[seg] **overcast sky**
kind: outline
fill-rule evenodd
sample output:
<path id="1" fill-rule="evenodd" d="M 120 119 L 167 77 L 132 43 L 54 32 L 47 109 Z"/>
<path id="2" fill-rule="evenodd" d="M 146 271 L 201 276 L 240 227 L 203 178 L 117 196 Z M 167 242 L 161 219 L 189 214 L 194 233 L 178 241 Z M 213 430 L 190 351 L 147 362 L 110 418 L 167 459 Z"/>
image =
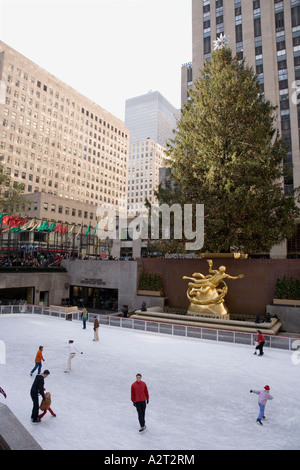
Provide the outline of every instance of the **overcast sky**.
<path id="1" fill-rule="evenodd" d="M 181 65 L 192 60 L 191 0 L 17 0 L 0 0 L 0 39 L 49 72 L 121 119 L 125 120 L 125 100 L 148 92 L 157 90 L 177 108 L 180 108 L 181 84 Z"/>

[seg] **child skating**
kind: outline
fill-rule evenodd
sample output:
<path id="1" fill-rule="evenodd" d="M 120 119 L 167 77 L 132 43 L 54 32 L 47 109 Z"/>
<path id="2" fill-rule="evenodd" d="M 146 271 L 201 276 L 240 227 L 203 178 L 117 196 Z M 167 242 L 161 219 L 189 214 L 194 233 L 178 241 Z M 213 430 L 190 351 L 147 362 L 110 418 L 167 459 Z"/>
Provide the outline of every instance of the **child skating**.
<path id="1" fill-rule="evenodd" d="M 51 396 L 50 392 L 46 392 L 45 394 L 45 398 L 42 401 L 40 406 L 40 410 L 41 410 L 44 412 L 39 415 L 39 419 L 40 419 L 45 416 L 48 410 L 54 418 L 56 415 L 53 411 L 50 406 L 51 404 Z"/>
<path id="2" fill-rule="evenodd" d="M 268 400 L 272 400 L 273 398 L 269 391 L 270 391 L 270 386 L 266 385 L 263 390 L 250 390 L 250 393 L 254 393 L 258 395 L 259 413 L 259 414 L 256 421 L 261 425 L 263 425 L 262 421 L 260 420 L 265 419 L 265 407 Z"/>

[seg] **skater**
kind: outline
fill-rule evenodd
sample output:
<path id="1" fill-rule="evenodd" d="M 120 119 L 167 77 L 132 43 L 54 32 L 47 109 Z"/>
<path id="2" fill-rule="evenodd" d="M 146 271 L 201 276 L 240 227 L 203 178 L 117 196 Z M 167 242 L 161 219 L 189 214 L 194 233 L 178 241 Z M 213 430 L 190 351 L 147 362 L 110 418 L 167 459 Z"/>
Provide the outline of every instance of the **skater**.
<path id="1" fill-rule="evenodd" d="M 39 346 L 39 349 L 36 355 L 35 362 L 35 366 L 30 373 L 30 376 L 32 376 L 34 371 L 37 369 L 38 369 L 38 372 L 36 373 L 40 374 L 41 372 L 42 365 L 42 361 L 46 361 L 45 360 L 43 357 L 43 346 Z"/>
<path id="2" fill-rule="evenodd" d="M 84 329 L 86 329 L 86 322 L 88 319 L 88 313 L 86 308 L 84 308 L 82 312 L 83 330 Z"/>
<path id="3" fill-rule="evenodd" d="M 254 355 L 256 355 L 256 350 L 259 350 L 259 352 L 258 356 L 262 356 L 264 354 L 263 349 L 265 342 L 264 336 L 262 334 L 260 330 L 257 330 L 257 337 L 255 341 L 256 341 L 255 346 L 255 351 Z"/>
<path id="4" fill-rule="evenodd" d="M 70 340 L 69 339 L 68 344 L 65 345 L 65 348 L 69 348 L 69 354 L 67 367 L 65 371 L 67 373 L 69 373 L 71 369 L 71 361 L 75 356 L 77 351 L 81 353 L 79 354 L 83 354 L 83 352 L 80 352 L 76 347 L 73 343 L 74 343 L 74 340 Z"/>
<path id="5" fill-rule="evenodd" d="M 7 396 L 4 390 L 0 387 L 0 392 L 6 399 L 7 397 Z"/>
<path id="6" fill-rule="evenodd" d="M 270 388 L 267 384 L 263 390 L 258 391 L 256 390 L 250 390 L 250 393 L 254 393 L 258 395 L 259 413 L 259 414 L 256 421 L 261 425 L 263 425 L 262 421 L 260 420 L 265 419 L 265 414 L 264 416 L 266 402 L 273 399 L 273 396 L 269 394 Z"/>
<path id="7" fill-rule="evenodd" d="M 56 415 L 53 411 L 50 406 L 51 404 L 51 396 L 50 392 L 46 392 L 45 395 L 45 397 L 41 403 L 40 408 L 43 412 L 39 416 L 40 419 L 49 411 L 53 417 L 56 417 Z"/>
<path id="8" fill-rule="evenodd" d="M 94 328 L 93 326 L 94 332 L 94 337 L 93 341 L 99 341 L 98 333 L 99 327 L 99 322 L 96 316 L 94 318 Z"/>
<path id="9" fill-rule="evenodd" d="M 139 432 L 142 432 L 146 430 L 145 419 L 146 403 L 149 404 L 149 395 L 146 383 L 141 380 L 142 376 L 139 372 L 136 376 L 136 380 L 131 386 L 131 399 L 133 403 L 137 410 L 139 423 L 140 423 L 140 427 Z"/>
<path id="10" fill-rule="evenodd" d="M 43 399 L 45 398 L 44 389 L 44 379 L 50 374 L 49 370 L 45 370 L 42 374 L 39 374 L 36 376 L 31 388 L 30 393 L 33 403 L 33 407 L 32 411 L 31 418 L 34 423 L 39 423 L 40 419 L 38 415 L 39 405 L 39 400 L 38 396 L 41 395 Z"/>

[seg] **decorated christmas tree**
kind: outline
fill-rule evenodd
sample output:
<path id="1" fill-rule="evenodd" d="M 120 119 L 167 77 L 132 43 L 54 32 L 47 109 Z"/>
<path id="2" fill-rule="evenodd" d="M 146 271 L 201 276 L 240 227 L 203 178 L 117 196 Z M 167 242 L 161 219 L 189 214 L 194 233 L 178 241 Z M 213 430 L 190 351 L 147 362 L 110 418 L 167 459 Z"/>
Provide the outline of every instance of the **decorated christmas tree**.
<path id="1" fill-rule="evenodd" d="M 205 212 L 205 243 L 204 250 L 214 252 L 228 252 L 231 248 L 249 253 L 268 252 L 273 246 L 282 242 L 294 233 L 294 219 L 299 212 L 296 207 L 293 194 L 285 195 L 283 188 L 283 170 L 287 150 L 275 126 L 276 110 L 270 101 L 266 100 L 262 92 L 256 76 L 251 67 L 233 57 L 231 49 L 227 45 L 226 36 L 215 41 L 215 48 L 196 81 L 190 93 L 191 100 L 183 107 L 181 119 L 178 123 L 178 129 L 169 145 L 168 152 L 171 162 L 171 174 L 174 185 L 158 191 L 159 202 L 204 204 Z"/>

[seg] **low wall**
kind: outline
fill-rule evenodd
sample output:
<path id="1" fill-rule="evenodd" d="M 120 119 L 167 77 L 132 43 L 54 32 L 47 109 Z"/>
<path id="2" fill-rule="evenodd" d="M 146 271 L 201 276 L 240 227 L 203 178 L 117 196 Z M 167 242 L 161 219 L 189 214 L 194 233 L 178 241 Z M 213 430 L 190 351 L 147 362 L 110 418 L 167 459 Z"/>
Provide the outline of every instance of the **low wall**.
<path id="1" fill-rule="evenodd" d="M 31 435 L 11 411 L 5 404 L 0 403 L 0 450 L 42 450 L 42 448 Z"/>
<path id="2" fill-rule="evenodd" d="M 267 305 L 267 312 L 274 316 L 276 315 L 279 318 L 282 325 L 282 331 L 286 331 L 290 333 L 295 333 L 300 334 L 300 307 L 295 307 L 284 305 Z"/>
<path id="3" fill-rule="evenodd" d="M 244 274 L 244 278 L 236 280 L 225 280 L 228 286 L 228 293 L 225 298 L 225 303 L 231 313 L 258 315 L 265 315 L 266 311 L 266 306 L 272 304 L 277 277 L 290 276 L 300 277 L 300 260 L 296 259 L 213 259 L 213 269 L 217 269 L 219 266 L 224 265 L 228 274 L 232 276 L 236 276 L 240 274 Z M 162 277 L 164 289 L 164 294 L 168 299 L 169 307 L 187 308 L 189 303 L 186 296 L 186 293 L 189 281 L 181 279 L 184 276 L 192 277 L 194 273 L 199 272 L 205 275 L 208 274 L 208 262 L 204 259 L 185 259 L 143 258 L 138 261 L 142 264 L 143 271 L 147 273 L 159 273 Z"/>
<path id="4" fill-rule="evenodd" d="M 40 292 L 49 291 L 49 304 L 60 304 L 62 298 L 68 297 L 69 291 L 69 274 L 66 272 L 50 272 L 46 270 L 38 272 L 32 271 L 17 272 L 7 271 L 3 270 L 0 274 L 0 289 L 15 288 L 23 288 L 34 287 L 34 298 L 32 299 L 32 303 L 39 304 L 40 300 Z"/>

